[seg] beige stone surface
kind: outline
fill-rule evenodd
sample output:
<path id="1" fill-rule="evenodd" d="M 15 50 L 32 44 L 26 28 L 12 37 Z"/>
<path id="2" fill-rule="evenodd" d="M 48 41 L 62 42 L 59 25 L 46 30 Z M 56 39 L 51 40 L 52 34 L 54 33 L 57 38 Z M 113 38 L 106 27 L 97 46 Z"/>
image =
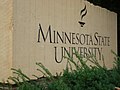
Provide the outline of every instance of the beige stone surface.
<path id="1" fill-rule="evenodd" d="M 12 0 L 0 0 L 0 80 L 4 80 L 5 79 L 9 76 L 11 75 L 11 70 L 10 70 L 12 66 L 12 36 L 13 30 L 12 26 L 13 22 L 12 24 L 13 14 L 13 7 Z"/>
<path id="2" fill-rule="evenodd" d="M 100 50 L 101 54 L 97 51 L 96 52 L 97 59 L 101 58 L 102 59 L 104 55 L 104 59 L 107 67 L 110 68 L 112 67 L 114 59 L 113 60 L 114 56 L 111 52 L 111 50 L 117 52 L 117 14 L 100 7 L 96 6 L 93 5 L 86 1 L 82 0 L 13 0 L 13 6 L 12 4 L 12 0 L 2 0 L 2 5 L 0 2 L 0 7 L 4 7 L 4 9 L 0 10 L 0 13 L 6 13 L 2 15 L 0 15 L 0 25 L 0 38 L 0 44 L 1 42 L 0 47 L 0 64 L 1 68 L 0 71 L 4 73 L 4 75 L 0 73 L 0 79 L 3 80 L 1 79 L 8 76 L 11 74 L 10 69 L 11 67 L 15 68 L 19 68 L 25 73 L 32 78 L 32 74 L 34 74 L 42 76 L 43 75 L 35 70 L 38 68 L 34 63 L 39 62 L 43 63 L 54 75 L 56 72 L 60 72 L 65 68 L 66 62 L 67 60 L 63 59 L 61 63 L 57 63 L 55 60 L 55 47 L 57 47 L 57 54 L 58 62 L 59 60 L 60 62 L 62 53 L 61 52 L 63 47 L 64 47 L 69 50 L 72 47 L 76 47 L 79 51 L 81 47 L 81 52 L 85 51 L 85 48 L 98 48 Z M 70 35 L 70 33 L 80 34 L 89 35 L 93 38 L 92 42 L 96 43 L 97 41 L 94 36 L 97 31 L 98 35 L 104 37 L 109 37 L 109 41 L 106 41 L 108 45 L 86 45 L 86 42 L 84 45 L 78 44 L 77 44 L 77 40 L 76 36 L 73 41 L 76 44 L 71 44 L 67 41 L 66 40 L 66 44 L 61 42 L 60 38 L 59 37 L 58 43 L 50 43 L 49 37 L 49 33 L 45 42 L 44 42 L 41 32 L 40 35 L 40 41 L 38 44 L 37 40 L 38 42 L 39 23 L 46 38 L 47 33 L 49 26 L 51 30 L 51 36 L 52 42 L 54 39 L 54 34 L 58 35 L 57 34 L 57 31 L 61 37 L 63 33 Z M 86 5 L 87 14 L 83 17 L 82 21 L 86 23 L 85 24 L 82 28 L 78 22 L 81 21 L 81 17 L 80 12 L 85 6 Z M 82 15 L 85 14 L 85 9 L 82 14 Z M 57 40 L 57 36 L 55 36 L 55 40 Z M 101 62 L 102 64 L 102 60 L 98 60 Z M 81 38 L 84 39 L 84 37 Z M 74 59 L 76 59 L 75 56 Z M 72 42 L 72 38 L 71 41 Z M 95 53 L 95 49 L 94 50 Z"/>
<path id="3" fill-rule="evenodd" d="M 66 60 L 64 60 L 60 63 L 56 63 L 55 60 L 55 55 L 54 46 L 58 47 L 59 51 L 57 53 L 60 61 L 61 57 L 61 47 L 68 47 L 66 48 L 73 47 L 99 47 L 102 53 L 101 57 L 101 59 L 103 54 L 105 61 L 107 67 L 112 67 L 113 63 L 113 54 L 111 54 L 111 49 L 116 52 L 117 48 L 117 22 L 117 18 L 116 14 L 107 10 L 91 4 L 85 1 L 81 0 L 31 0 L 15 0 L 14 7 L 14 23 L 15 21 L 14 27 L 15 31 L 14 32 L 14 40 L 13 44 L 14 44 L 13 52 L 14 50 L 13 67 L 18 68 L 20 68 L 26 73 L 30 76 L 34 73 L 35 74 L 36 73 L 35 69 L 36 69 L 35 63 L 38 62 L 42 62 L 46 67 L 50 69 L 50 71 L 54 73 L 62 71 L 66 64 Z M 50 24 L 52 35 L 53 35 L 53 31 L 57 31 L 60 33 L 64 32 L 68 33 L 73 32 L 71 33 L 90 34 L 93 38 L 95 31 L 96 33 L 97 31 L 100 36 L 105 36 L 110 37 L 110 46 L 103 46 L 97 45 L 99 46 L 91 45 L 80 45 L 68 44 L 64 44 L 59 41 L 60 42 L 59 44 L 49 43 L 49 35 L 48 37 L 46 41 L 47 42 L 44 42 L 42 37 L 40 38 L 42 42 L 38 43 L 37 44 L 37 39 L 39 27 L 39 22 L 41 25 L 42 29 L 44 33 L 44 35 L 46 35 Z M 86 16 L 82 20 L 86 23 L 83 28 L 81 28 L 79 23 L 78 22 L 80 19 L 80 14 L 81 8 L 82 10 L 86 4 L 88 14 L 87 12 Z M 54 38 L 53 36 L 51 37 Z"/>

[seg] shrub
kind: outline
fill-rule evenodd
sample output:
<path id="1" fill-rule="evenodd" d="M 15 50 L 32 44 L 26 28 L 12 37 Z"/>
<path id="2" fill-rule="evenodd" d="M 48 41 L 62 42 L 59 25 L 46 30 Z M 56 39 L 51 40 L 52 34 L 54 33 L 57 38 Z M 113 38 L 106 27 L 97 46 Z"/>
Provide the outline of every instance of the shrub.
<path id="1" fill-rule="evenodd" d="M 50 72 L 45 66 L 40 63 L 36 63 L 37 66 L 39 66 L 39 69 L 36 69 L 41 72 L 42 72 L 45 77 L 43 80 L 39 79 L 39 76 L 33 75 L 38 78 L 34 81 L 30 80 L 30 79 L 27 75 L 23 74 L 21 70 L 20 69 L 16 70 L 17 69 L 12 69 L 14 74 L 16 74 L 16 77 L 10 77 L 9 79 L 13 81 L 18 86 L 17 90 L 114 90 L 115 86 L 120 87 L 120 67 L 120 60 L 119 56 L 117 56 L 113 51 L 113 55 L 114 53 L 116 57 L 115 60 L 115 64 L 113 68 L 109 70 L 105 67 L 104 62 L 103 60 L 103 66 L 101 66 L 94 56 L 95 55 L 88 55 L 88 57 L 86 59 L 84 58 L 80 55 L 78 53 L 75 49 L 73 49 L 75 53 L 73 54 L 77 57 L 78 61 L 74 61 L 72 57 L 71 57 L 69 53 L 67 53 L 67 57 L 64 58 L 67 60 L 66 69 L 64 70 L 62 76 L 61 74 L 54 76 Z M 88 61 L 95 65 L 94 66 L 88 65 L 87 64 Z M 76 68 L 73 68 L 74 67 Z"/>

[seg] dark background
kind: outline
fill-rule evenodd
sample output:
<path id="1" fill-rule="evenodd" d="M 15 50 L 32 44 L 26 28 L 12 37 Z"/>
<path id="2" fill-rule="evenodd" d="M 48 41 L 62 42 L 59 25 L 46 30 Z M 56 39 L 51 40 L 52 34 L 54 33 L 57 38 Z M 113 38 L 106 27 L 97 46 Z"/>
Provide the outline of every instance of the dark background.
<path id="1" fill-rule="evenodd" d="M 92 4 L 100 6 L 109 10 L 117 13 L 117 44 L 118 54 L 120 57 L 120 0 L 86 0 L 90 2 L 90 3 L 94 3 Z"/>

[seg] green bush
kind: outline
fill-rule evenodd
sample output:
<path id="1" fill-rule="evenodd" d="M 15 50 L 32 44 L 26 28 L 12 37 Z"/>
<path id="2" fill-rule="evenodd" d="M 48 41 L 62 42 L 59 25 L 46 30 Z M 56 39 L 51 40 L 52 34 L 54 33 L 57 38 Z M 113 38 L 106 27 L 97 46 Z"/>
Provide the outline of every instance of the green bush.
<path id="1" fill-rule="evenodd" d="M 13 81 L 14 81 L 15 84 L 17 84 L 17 90 L 114 90 L 115 86 L 120 87 L 120 59 L 113 51 L 113 54 L 115 54 L 115 64 L 113 68 L 109 70 L 105 67 L 104 62 L 103 60 L 103 65 L 102 67 L 93 55 L 92 56 L 88 55 L 89 56 L 85 59 L 80 55 L 78 53 L 75 49 L 73 49 L 75 53 L 73 54 L 77 57 L 78 61 L 74 61 L 72 57 L 71 57 L 69 53 L 67 53 L 68 56 L 64 58 L 68 61 L 67 62 L 66 69 L 64 70 L 62 76 L 61 74 L 54 76 L 50 73 L 50 72 L 45 66 L 40 63 L 36 63 L 37 66 L 39 66 L 39 69 L 36 69 L 41 72 L 42 72 L 45 77 L 42 81 L 38 78 L 40 77 L 35 75 L 33 76 L 37 77 L 36 81 L 33 81 L 28 77 L 24 74 L 22 72 L 20 69 L 16 70 L 17 69 L 12 69 L 14 74 L 16 74 L 16 77 L 10 77 L 9 79 Z M 95 65 L 93 66 L 89 66 L 86 64 L 88 61 Z M 74 67 L 76 68 L 73 68 Z"/>

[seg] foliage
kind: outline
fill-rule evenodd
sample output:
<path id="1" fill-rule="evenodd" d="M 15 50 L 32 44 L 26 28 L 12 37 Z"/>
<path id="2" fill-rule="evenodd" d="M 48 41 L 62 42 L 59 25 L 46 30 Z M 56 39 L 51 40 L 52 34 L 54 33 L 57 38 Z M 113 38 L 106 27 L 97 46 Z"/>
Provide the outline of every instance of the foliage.
<path id="1" fill-rule="evenodd" d="M 78 54 L 78 53 L 74 48 L 74 54 L 78 60 L 78 61 L 73 60 L 73 59 L 67 51 L 67 57 L 64 58 L 67 60 L 66 69 L 64 70 L 62 76 L 61 74 L 54 76 L 50 72 L 44 65 L 40 63 L 36 63 L 36 64 L 39 68 L 38 71 L 42 72 L 45 77 L 46 78 L 39 79 L 39 76 L 33 75 L 38 78 L 35 81 L 31 80 L 30 79 L 27 75 L 23 74 L 23 73 L 20 69 L 16 70 L 17 69 L 12 69 L 14 74 L 17 76 L 12 77 L 8 78 L 13 81 L 17 86 L 18 87 L 17 90 L 114 90 L 115 86 L 120 87 L 120 67 L 120 57 L 113 52 L 113 54 L 115 54 L 115 64 L 113 68 L 109 70 L 105 67 L 104 60 L 103 62 L 103 66 L 101 66 L 94 56 L 95 55 L 88 55 L 88 57 L 87 58 L 83 58 L 83 56 Z M 94 66 L 88 65 L 87 64 L 88 61 L 95 65 Z M 8 90 L 12 90 L 11 88 Z"/>

